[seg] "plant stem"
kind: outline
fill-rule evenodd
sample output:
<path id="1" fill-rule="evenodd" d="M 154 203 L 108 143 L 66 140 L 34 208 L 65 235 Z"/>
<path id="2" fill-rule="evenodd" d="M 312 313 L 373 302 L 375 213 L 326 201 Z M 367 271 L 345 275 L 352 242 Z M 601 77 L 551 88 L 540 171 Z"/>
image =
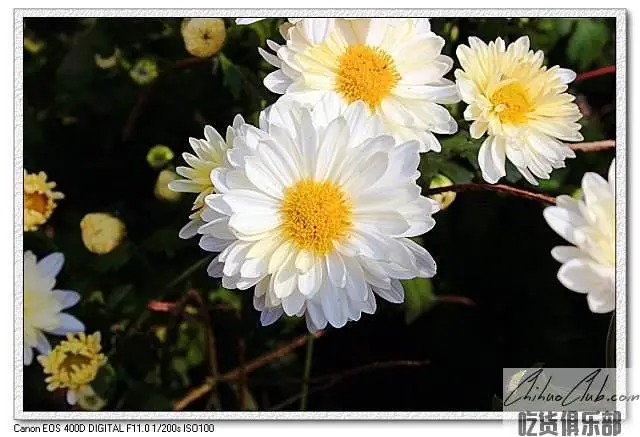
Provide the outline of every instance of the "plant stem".
<path id="1" fill-rule="evenodd" d="M 165 287 L 164 288 L 157 298 L 161 299 L 165 296 L 167 292 L 187 278 L 204 264 L 210 260 L 211 256 L 207 256 L 188 267 Z M 129 328 L 126 332 L 125 336 L 131 335 L 135 331 L 139 329 L 149 316 L 151 312 L 148 307 L 145 309 L 138 318 Z"/>
<path id="2" fill-rule="evenodd" d="M 324 335 L 324 331 L 319 331 L 311 335 L 302 335 L 296 338 L 291 342 L 273 350 L 246 364 L 243 369 L 237 368 L 222 375 L 217 379 L 207 378 L 205 382 L 199 386 L 194 388 L 183 397 L 174 403 L 174 411 L 180 411 L 185 409 L 188 405 L 211 391 L 218 383 L 234 381 L 250 373 L 276 359 L 281 358 L 306 343 L 311 338 L 317 338 Z"/>
<path id="3" fill-rule="evenodd" d="M 309 335 L 309 339 L 307 343 L 304 372 L 302 385 L 300 403 L 300 411 L 305 411 L 307 407 L 308 394 L 309 390 L 309 383 L 313 353 L 314 337 Z"/>
<path id="4" fill-rule="evenodd" d="M 506 185 L 498 184 L 479 184 L 469 183 L 467 184 L 458 184 L 449 186 L 430 189 L 423 193 L 423 195 L 428 196 L 445 192 L 478 191 L 493 191 L 513 195 L 519 197 L 538 201 L 548 205 L 555 205 L 555 198 L 553 197 L 538 193 L 528 191 Z"/>

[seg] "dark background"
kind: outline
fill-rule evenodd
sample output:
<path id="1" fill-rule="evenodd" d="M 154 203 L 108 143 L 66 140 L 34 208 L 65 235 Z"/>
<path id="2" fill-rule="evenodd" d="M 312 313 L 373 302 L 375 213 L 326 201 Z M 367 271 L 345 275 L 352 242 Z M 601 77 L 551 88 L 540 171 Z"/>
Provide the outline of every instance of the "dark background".
<path id="1" fill-rule="evenodd" d="M 186 52 L 180 33 L 181 19 L 31 19 L 25 20 L 25 38 L 41 48 L 24 52 L 24 167 L 29 172 L 45 171 L 65 195 L 47 225 L 24 236 L 24 247 L 40 257 L 54 251 L 64 252 L 66 263 L 57 286 L 78 291 L 84 299 L 70 311 L 86 324 L 88 332 L 101 331 L 109 365 L 93 386 L 106 403 L 105 410 L 164 410 L 209 376 L 206 323 L 192 299 L 184 312 L 154 312 L 136 329 L 130 329 L 152 299 L 175 303 L 192 287 L 204 297 L 216 340 L 221 372 L 229 371 L 307 332 L 304 323 L 290 318 L 263 329 L 251 304 L 252 292 L 226 292 L 200 266 L 172 288 L 166 285 L 205 256 L 195 240 L 181 241 L 176 234 L 187 219 L 193 197 L 185 194 L 177 204 L 160 200 L 152 193 L 159 169 L 150 167 L 145 156 L 156 143 L 171 147 L 176 157 L 164 167 L 183 165 L 180 153 L 189 150 L 187 137 L 203 137 L 203 125 L 210 124 L 223 134 L 237 112 L 254 124 L 260 110 L 277 99 L 260 82 L 271 69 L 256 53 L 267 37 L 282 42 L 276 28 L 283 20 L 270 19 L 250 26 L 237 26 L 227 18 L 227 39 L 220 55 L 197 61 Z M 439 265 L 436 277 L 413 288 L 412 304 L 394 305 L 378 298 L 378 312 L 338 330 L 332 329 L 314 343 L 311 377 L 319 377 L 374 363 L 401 360 L 429 360 L 429 365 L 361 370 L 319 390 L 323 384 L 312 384 L 307 410 L 492 411 L 494 395 L 501 394 L 502 367 L 525 367 L 541 363 L 549 367 L 593 367 L 605 365 L 605 345 L 610 316 L 590 313 L 584 296 L 567 290 L 555 279 L 559 264 L 550 257 L 550 248 L 563 242 L 542 219 L 543 206 L 533 201 L 486 192 L 460 193 L 450 208 L 436 215 L 437 225 L 422 240 Z M 487 41 L 501 36 L 508 42 L 529 34 L 533 49 L 545 50 L 548 65 L 560 65 L 580 73 L 615 64 L 614 19 L 451 19 L 432 19 L 432 29 L 447 40 L 444 52 L 455 59 L 455 47 L 473 34 Z M 222 409 L 270 409 L 301 391 L 305 346 L 261 368 L 248 377 L 246 395 L 237 395 L 238 384 L 221 385 Z M 584 113 L 584 140 L 615 139 L 615 74 L 580 81 L 570 86 Z M 443 153 L 423 155 L 421 182 L 426 186 L 433 175 L 441 172 L 456 182 L 481 182 L 476 159 L 478 145 L 467 138 L 468 123 L 462 121 L 456 137 L 443 137 Z M 509 171 L 506 183 L 554 195 L 574 192 L 586 170 L 605 174 L 613 156 L 612 152 L 581 153 L 536 189 Z M 127 225 L 127 238 L 113 253 L 101 256 L 88 253 L 80 238 L 79 221 L 85 214 L 98 211 L 116 215 Z M 25 410 L 68 409 L 63 396 L 46 392 L 41 368 L 35 361 L 25 371 Z M 131 70 L 142 57 L 155 61 L 160 76 L 146 86 L 132 80 Z M 100 69 L 94 56 L 110 57 L 118 47 L 119 55 L 113 68 Z M 207 395 L 187 408 L 199 410 L 212 407 Z M 454 105 L 448 109 L 460 120 L 464 105 Z M 283 408 L 299 409 L 298 401 Z"/>

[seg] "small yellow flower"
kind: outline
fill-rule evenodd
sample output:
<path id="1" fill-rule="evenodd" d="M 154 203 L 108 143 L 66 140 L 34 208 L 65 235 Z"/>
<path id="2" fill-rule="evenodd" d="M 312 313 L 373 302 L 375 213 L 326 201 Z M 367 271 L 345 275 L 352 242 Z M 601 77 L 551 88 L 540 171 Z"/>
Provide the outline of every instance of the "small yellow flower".
<path id="1" fill-rule="evenodd" d="M 433 195 L 429 197 L 436 201 L 440 204 L 440 210 L 444 210 L 452 204 L 456 197 L 456 192 L 451 191 Z M 437 174 L 431 181 L 429 187 L 430 189 L 450 186 L 454 184 L 450 179 L 443 175 Z"/>
<path id="2" fill-rule="evenodd" d="M 169 163 L 174 157 L 174 153 L 167 145 L 158 144 L 153 147 L 149 149 L 146 157 L 147 161 L 152 168 L 160 169 Z"/>
<path id="3" fill-rule="evenodd" d="M 144 85 L 148 84 L 152 82 L 157 78 L 158 74 L 158 70 L 156 62 L 151 59 L 147 58 L 143 58 L 138 60 L 129 73 L 131 77 L 136 83 L 140 85 Z"/>
<path id="4" fill-rule="evenodd" d="M 37 359 L 43 367 L 43 372 L 48 375 L 45 380 L 47 384 L 47 390 L 52 391 L 58 389 L 68 389 L 67 400 L 70 404 L 75 404 L 78 398 L 78 394 L 84 391 L 89 384 L 95 379 L 100 367 L 106 363 L 107 359 L 101 352 L 101 332 L 96 332 L 88 337 L 85 333 L 73 334 L 67 334 L 67 339 L 62 341 L 46 355 L 40 355 Z"/>
<path id="5" fill-rule="evenodd" d="M 224 21 L 220 18 L 194 18 L 192 19 L 185 19 L 182 24 L 182 34 L 186 49 L 191 55 L 202 58 L 210 57 L 219 52 L 224 43 L 226 34 Z"/>
<path id="6" fill-rule="evenodd" d="M 80 223 L 82 239 L 85 246 L 90 252 L 98 254 L 107 254 L 116 248 L 120 243 L 124 237 L 126 228 L 123 222 L 119 219 L 107 213 L 91 213 L 84 216 Z"/>
<path id="7" fill-rule="evenodd" d="M 167 201 L 172 202 L 179 200 L 182 194 L 173 190 L 169 189 L 168 184 L 172 181 L 179 179 L 179 177 L 174 171 L 170 170 L 164 170 L 159 173 L 154 190 L 154 194 L 158 199 Z"/>
<path id="8" fill-rule="evenodd" d="M 48 220 L 56 206 L 56 201 L 65 197 L 61 192 L 52 191 L 56 186 L 55 181 L 47 182 L 47 174 L 41 171 L 37 174 L 28 174 L 25 169 L 24 174 L 24 231 L 35 231 Z"/>

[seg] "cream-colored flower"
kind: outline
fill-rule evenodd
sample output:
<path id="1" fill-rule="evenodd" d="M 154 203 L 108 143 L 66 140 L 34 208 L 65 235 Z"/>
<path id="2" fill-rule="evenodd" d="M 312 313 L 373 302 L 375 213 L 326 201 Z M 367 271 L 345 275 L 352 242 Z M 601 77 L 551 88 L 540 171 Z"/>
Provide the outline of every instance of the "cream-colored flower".
<path id="1" fill-rule="evenodd" d="M 35 231 L 43 224 L 47 222 L 57 205 L 55 201 L 64 198 L 63 193 L 52 190 L 56 187 L 56 183 L 52 181 L 47 182 L 47 174 L 41 171 L 37 174 L 29 174 L 25 169 L 24 174 L 24 231 Z"/>
<path id="2" fill-rule="evenodd" d="M 224 20 L 220 18 L 188 18 L 183 21 L 181 30 L 186 50 L 194 56 L 202 58 L 210 57 L 219 52 L 224 43 L 226 35 Z"/>
<path id="3" fill-rule="evenodd" d="M 64 335 L 69 332 L 79 332 L 84 330 L 84 325 L 75 317 L 62 311 L 75 305 L 80 299 L 80 295 L 75 291 L 55 289 L 56 278 L 64 263 L 64 257 L 62 253 L 53 253 L 38 261 L 32 252 L 26 251 L 24 255 L 24 292 L 23 299 L 24 311 L 24 364 L 29 365 L 33 358 L 33 347 L 42 353 L 48 353 L 51 347 L 49 342 L 44 333 L 56 335 Z"/>
<path id="4" fill-rule="evenodd" d="M 119 219 L 107 213 L 91 213 L 84 216 L 80 223 L 82 240 L 85 246 L 90 252 L 98 254 L 107 254 L 116 248 L 121 242 L 125 235 L 126 228 L 124 223 Z"/>
<path id="5" fill-rule="evenodd" d="M 182 193 L 171 190 L 168 185 L 171 182 L 180 178 L 174 171 L 170 170 L 162 170 L 158 175 L 155 186 L 154 191 L 155 196 L 159 199 L 167 201 L 172 202 L 178 201 L 181 197 Z"/>
<path id="6" fill-rule="evenodd" d="M 180 238 L 187 239 L 196 235 L 199 227 L 204 223 L 199 216 L 204 205 L 204 198 L 214 191 L 213 183 L 211 176 L 213 170 L 223 165 L 226 159 L 227 150 L 232 147 L 234 129 L 240 128 L 245 123 L 240 115 L 235 117 L 233 126 L 227 127 L 226 140 L 211 126 L 205 126 L 204 133 L 206 139 L 189 138 L 189 142 L 195 154 L 183 153 L 182 157 L 190 167 L 183 166 L 177 167 L 176 172 L 185 179 L 171 181 L 168 186 L 171 190 L 178 192 L 197 193 L 188 223 L 179 232 Z"/>
<path id="7" fill-rule="evenodd" d="M 453 191 L 449 191 L 429 196 L 432 199 L 436 201 L 440 204 L 440 210 L 445 210 L 452 204 L 456 197 L 456 193 Z M 444 175 L 438 174 L 432 178 L 429 187 L 430 189 L 444 187 L 452 186 L 453 182 L 448 178 Z"/>
<path id="8" fill-rule="evenodd" d="M 45 380 L 47 384 L 47 390 L 52 391 L 58 389 L 67 389 L 67 402 L 73 406 L 77 401 L 79 394 L 85 390 L 96 377 L 99 370 L 107 361 L 106 356 L 101 353 L 101 338 L 100 331 L 88 336 L 82 331 L 77 336 L 70 334 L 46 355 L 36 357 L 43 367 L 44 373 L 48 375 Z"/>
<path id="9" fill-rule="evenodd" d="M 300 19 L 286 28 L 284 34 L 286 44 L 280 45 L 272 41 L 266 42 L 275 55 L 260 48 L 259 52 L 267 61 L 279 69 L 265 77 L 264 84 L 269 90 L 300 102 L 315 105 L 327 94 L 338 96 L 339 105 L 334 116 L 344 112 L 344 107 L 358 100 L 363 101 L 369 114 L 377 114 L 384 123 L 386 133 L 392 135 L 399 141 L 419 140 L 422 152 L 440 150 L 441 146 L 434 134 L 450 134 L 457 131 L 457 123 L 441 104 L 458 102 L 459 98 L 454 83 L 442 77 L 452 68 L 453 61 L 441 53 L 445 41 L 430 30 L 428 19 L 394 18 L 349 19 L 337 18 L 332 19 Z"/>
<path id="10" fill-rule="evenodd" d="M 582 180 L 582 198 L 577 200 L 567 195 L 557 196 L 556 205 L 545 209 L 544 216 L 550 227 L 573 246 L 556 246 L 551 253 L 554 258 L 563 264 L 558 272 L 558 279 L 564 286 L 573 291 L 587 294 L 587 301 L 592 312 L 605 313 L 615 310 L 615 237 L 616 231 L 615 198 L 615 159 L 610 166 L 607 181 L 598 174 L 591 172 L 586 173 Z"/>
<path id="11" fill-rule="evenodd" d="M 529 183 L 537 185 L 537 178 L 548 180 L 553 169 L 564 167 L 564 159 L 575 157 L 575 153 L 561 141 L 581 141 L 580 126 L 577 122 L 582 116 L 574 101 L 575 97 L 567 93 L 568 84 L 576 78 L 575 73 L 567 69 L 543 66 L 544 52 L 529 50 L 529 37 L 523 36 L 507 47 L 501 38 L 487 44 L 475 37 L 469 38 L 469 46 L 459 45 L 456 52 L 462 68 L 455 71 L 456 83 L 462 100 L 469 105 L 464 112 L 465 119 L 473 122 L 469 131 L 473 138 L 480 138 L 487 133 L 487 137 L 480 149 L 478 159 L 483 177 L 487 182 L 495 183 L 505 175 L 505 158 L 510 160 Z"/>

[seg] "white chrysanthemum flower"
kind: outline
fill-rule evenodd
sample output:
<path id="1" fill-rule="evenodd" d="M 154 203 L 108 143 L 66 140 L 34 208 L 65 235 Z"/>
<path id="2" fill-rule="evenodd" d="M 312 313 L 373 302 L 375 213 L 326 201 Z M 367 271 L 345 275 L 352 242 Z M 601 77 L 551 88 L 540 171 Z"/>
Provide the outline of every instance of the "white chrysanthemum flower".
<path id="1" fill-rule="evenodd" d="M 177 174 L 185 178 L 169 182 L 168 188 L 176 192 L 197 193 L 189 219 L 190 220 L 179 232 L 179 237 L 185 239 L 191 238 L 197 234 L 197 230 L 204 222 L 200 219 L 205 197 L 214 191 L 211 175 L 212 171 L 223 164 L 224 157 L 228 149 L 232 147 L 233 129 L 239 128 L 244 122 L 241 116 L 236 116 L 233 127 L 228 127 L 225 141 L 213 127 L 206 125 L 204 131 L 205 139 L 188 138 L 195 155 L 186 152 L 181 155 L 190 167 L 180 166 L 176 169 Z"/>
<path id="2" fill-rule="evenodd" d="M 51 350 L 51 346 L 44 333 L 63 336 L 69 333 L 76 333 L 84 330 L 84 325 L 76 318 L 61 311 L 76 304 L 80 300 L 80 295 L 74 291 L 70 291 L 54 289 L 56 278 L 64 263 L 64 257 L 62 253 L 53 253 L 38 261 L 32 252 L 26 251 L 24 255 L 24 364 L 29 365 L 33 358 L 33 347 L 43 354 L 47 354 Z"/>
<path id="3" fill-rule="evenodd" d="M 591 172 L 585 174 L 582 181 L 583 196 L 579 201 L 567 195 L 557 196 L 556 205 L 545 209 L 544 217 L 552 229 L 574 246 L 556 246 L 551 252 L 553 257 L 563 264 L 558 273 L 558 279 L 566 287 L 573 291 L 587 294 L 587 301 L 592 312 L 605 313 L 615 310 L 615 159 L 610 166 L 608 174 L 608 182 L 598 174 Z"/>
<path id="4" fill-rule="evenodd" d="M 419 140 L 421 146 L 420 152 L 442 149 L 434 134 L 450 134 L 457 131 L 457 123 L 441 104 L 458 102 L 459 98 L 453 82 L 443 78 L 453 65 L 452 59 L 440 53 L 445 41 L 431 31 L 428 19 L 405 18 L 401 19 L 376 18 L 368 19 L 305 19 L 285 27 L 283 34 L 287 42 L 283 46 L 268 40 L 268 45 L 277 55 L 258 49 L 265 60 L 279 69 L 265 77 L 264 84 L 271 91 L 314 106 L 326 94 L 336 95 L 344 107 L 357 100 L 365 101 L 367 112 L 379 115 L 384 122 L 385 132 L 395 137 L 397 141 Z"/>
<path id="5" fill-rule="evenodd" d="M 216 193 L 205 197 L 206 207 L 201 216 L 207 223 L 200 228 L 200 246 L 207 251 L 221 252 L 207 268 L 211 276 L 222 277 L 223 287 L 243 290 L 255 286 L 254 305 L 260 312 L 262 325 L 271 324 L 283 314 L 305 316 L 310 331 L 323 329 L 327 323 L 340 328 L 350 320 L 358 320 L 363 312 L 371 314 L 376 310 L 375 294 L 395 304 L 403 301 L 404 293 L 400 280 L 418 277 L 433 277 L 437 268 L 428 251 L 408 238 L 425 233 L 434 226 L 433 211 L 437 210 L 437 203 L 421 196 L 416 180 L 418 176 L 419 144 L 415 141 L 397 144 L 393 137 L 383 134 L 383 122 L 377 117 L 369 117 L 364 103 L 358 102 L 350 106 L 344 116 L 328 118 L 322 107 L 312 113 L 308 108 L 278 105 L 262 121 L 267 124 L 265 131 L 246 125 L 238 131 L 226 165 L 212 172 Z"/>
<path id="6" fill-rule="evenodd" d="M 580 126 L 577 121 L 582 117 L 578 107 L 574 102 L 575 97 L 567 93 L 568 84 L 577 77 L 573 71 L 556 66 L 549 68 L 543 65 L 544 53 L 529 51 L 529 37 L 523 36 L 507 47 L 501 38 L 487 44 L 475 37 L 469 38 L 469 46 L 459 45 L 456 53 L 462 68 L 455 71 L 456 82 L 461 99 L 469 105 L 464 112 L 465 119 L 473 122 L 469 131 L 473 138 L 480 138 L 487 132 L 487 137 L 480 149 L 478 158 L 483 177 L 487 182 L 495 183 L 505 175 L 505 156 L 531 184 L 537 185 L 537 178 L 548 180 L 553 169 L 564 167 L 564 158 L 573 158 L 576 154 L 563 141 L 581 141 Z"/>

